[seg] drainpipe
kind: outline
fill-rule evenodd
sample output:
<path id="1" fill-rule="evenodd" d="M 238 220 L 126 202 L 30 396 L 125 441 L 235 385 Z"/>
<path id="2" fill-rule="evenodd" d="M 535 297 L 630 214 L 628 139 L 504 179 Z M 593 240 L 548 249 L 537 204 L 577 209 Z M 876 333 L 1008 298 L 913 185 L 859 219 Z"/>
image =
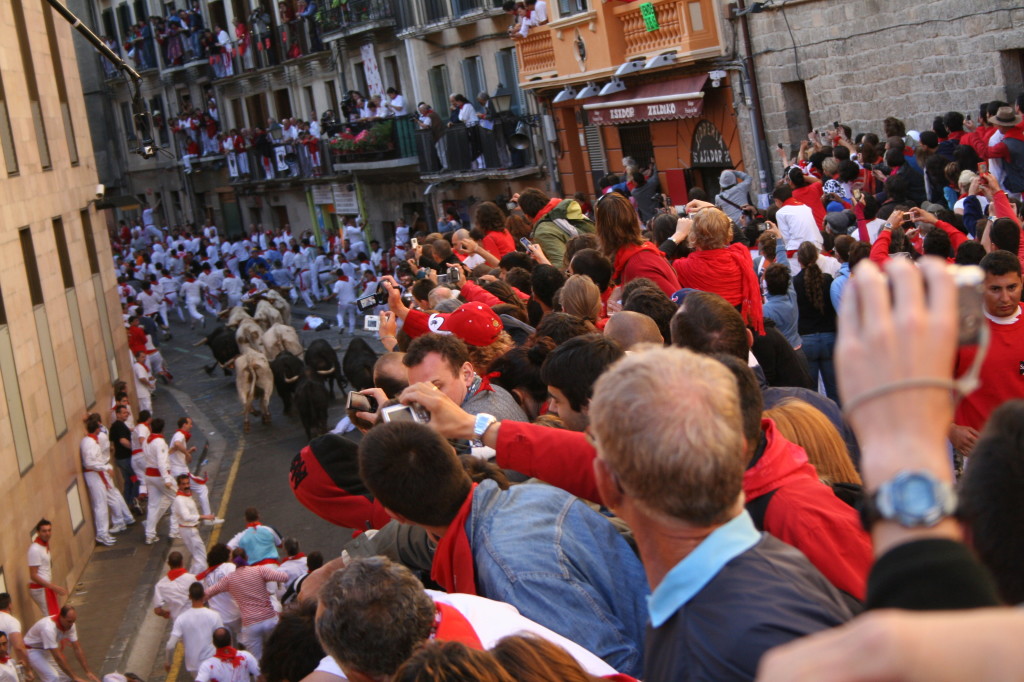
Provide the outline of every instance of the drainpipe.
<path id="1" fill-rule="evenodd" d="M 772 172 L 771 158 L 768 150 L 761 107 L 758 83 L 753 61 L 753 52 L 744 0 L 737 0 L 737 10 L 744 47 L 743 65 L 744 79 L 748 88 L 751 104 L 749 108 L 752 129 L 754 133 L 754 146 L 759 170 L 760 194 L 770 194 L 774 182 Z"/>

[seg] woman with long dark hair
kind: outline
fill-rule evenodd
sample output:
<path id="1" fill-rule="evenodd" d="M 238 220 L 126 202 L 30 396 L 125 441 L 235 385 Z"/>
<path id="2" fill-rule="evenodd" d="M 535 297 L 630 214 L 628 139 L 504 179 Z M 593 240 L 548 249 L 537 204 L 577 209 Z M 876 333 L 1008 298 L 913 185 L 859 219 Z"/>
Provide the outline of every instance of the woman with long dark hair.
<path id="1" fill-rule="evenodd" d="M 516 249 L 514 240 L 506 227 L 506 216 L 497 205 L 492 202 L 483 202 L 477 206 L 475 214 L 475 224 L 484 234 L 481 244 L 485 250 L 500 259 L 504 255 Z"/>
<path id="2" fill-rule="evenodd" d="M 796 255 L 802 269 L 793 279 L 793 285 L 796 292 L 799 315 L 798 331 L 803 341 L 802 349 L 807 358 L 812 378 L 817 383 L 819 375 L 829 398 L 839 403 L 839 397 L 833 360 L 833 353 L 836 337 L 836 313 L 831 301 L 830 290 L 833 277 L 822 271 L 817 262 L 819 253 L 814 242 L 806 241 L 800 245 Z"/>
<path id="3" fill-rule="evenodd" d="M 613 282 L 620 285 L 641 277 L 651 279 L 669 297 L 680 288 L 677 277 L 664 255 L 655 245 L 643 239 L 637 213 L 627 198 L 616 191 L 600 196 L 596 204 L 596 232 L 599 243 L 599 249 L 613 264 Z"/>

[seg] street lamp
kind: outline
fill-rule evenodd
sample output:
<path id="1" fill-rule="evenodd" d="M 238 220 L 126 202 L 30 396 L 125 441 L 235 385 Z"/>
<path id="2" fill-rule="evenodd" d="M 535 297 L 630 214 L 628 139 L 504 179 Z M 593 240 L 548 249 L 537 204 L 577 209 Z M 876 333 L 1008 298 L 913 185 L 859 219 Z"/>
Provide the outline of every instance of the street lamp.
<path id="1" fill-rule="evenodd" d="M 494 102 L 497 111 L 506 111 L 510 110 L 512 100 L 514 93 L 512 89 L 499 82 L 491 97 Z"/>

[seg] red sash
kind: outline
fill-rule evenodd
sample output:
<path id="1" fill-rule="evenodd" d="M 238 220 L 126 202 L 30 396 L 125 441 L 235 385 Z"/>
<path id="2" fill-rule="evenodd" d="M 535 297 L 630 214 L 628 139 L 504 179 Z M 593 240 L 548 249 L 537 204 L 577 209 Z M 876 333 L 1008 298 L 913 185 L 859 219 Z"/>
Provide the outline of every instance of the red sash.
<path id="1" fill-rule="evenodd" d="M 452 606 L 439 602 L 435 602 L 436 611 L 434 624 L 429 638 L 449 642 L 459 642 L 473 649 L 483 651 L 484 647 L 480 639 L 472 625 L 464 615 Z"/>

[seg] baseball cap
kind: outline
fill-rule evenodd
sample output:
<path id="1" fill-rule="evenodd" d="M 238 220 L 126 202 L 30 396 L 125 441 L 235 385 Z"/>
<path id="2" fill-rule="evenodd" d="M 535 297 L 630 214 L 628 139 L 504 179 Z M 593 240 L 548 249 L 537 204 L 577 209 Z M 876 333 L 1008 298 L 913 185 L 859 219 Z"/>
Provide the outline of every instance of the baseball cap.
<path id="1" fill-rule="evenodd" d="M 503 325 L 500 318 L 490 307 L 478 302 L 470 302 L 462 305 L 450 314 L 438 313 L 427 314 L 417 310 L 410 310 L 403 328 L 412 339 L 430 332 L 452 334 L 471 346 L 482 347 L 487 346 L 494 342 L 503 330 Z"/>

